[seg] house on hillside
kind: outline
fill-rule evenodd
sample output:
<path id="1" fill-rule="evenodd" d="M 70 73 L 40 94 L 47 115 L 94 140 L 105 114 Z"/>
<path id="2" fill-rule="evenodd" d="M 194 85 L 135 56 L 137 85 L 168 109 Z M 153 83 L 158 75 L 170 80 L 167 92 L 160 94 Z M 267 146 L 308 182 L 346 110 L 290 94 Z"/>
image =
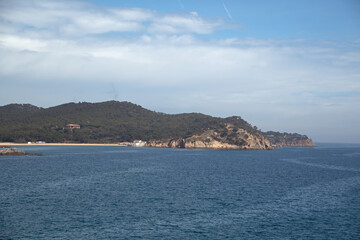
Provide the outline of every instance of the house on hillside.
<path id="1" fill-rule="evenodd" d="M 78 124 L 68 124 L 64 127 L 67 129 L 73 130 L 74 129 L 80 129 L 80 125 Z"/>

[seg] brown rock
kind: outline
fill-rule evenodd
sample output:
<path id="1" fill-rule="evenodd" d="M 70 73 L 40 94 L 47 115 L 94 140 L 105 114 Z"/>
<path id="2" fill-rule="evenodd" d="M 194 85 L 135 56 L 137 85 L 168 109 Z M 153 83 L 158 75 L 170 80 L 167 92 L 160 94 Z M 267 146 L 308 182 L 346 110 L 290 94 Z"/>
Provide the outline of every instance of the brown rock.
<path id="1" fill-rule="evenodd" d="M 158 147 L 181 148 L 191 148 L 214 149 L 249 149 L 253 150 L 268 149 L 273 149 L 269 141 L 258 131 L 254 131 L 254 133 L 250 133 L 243 129 L 239 129 L 228 123 L 223 129 L 218 130 L 210 129 L 206 131 L 199 135 L 194 135 L 190 137 L 185 138 L 161 140 L 157 140 L 149 141 L 147 145 L 149 147 Z"/>
<path id="2" fill-rule="evenodd" d="M 0 151 L 0 155 L 37 155 L 38 157 L 38 154 L 31 154 L 24 151 L 20 149 L 12 148 L 5 148 L 1 150 Z"/>

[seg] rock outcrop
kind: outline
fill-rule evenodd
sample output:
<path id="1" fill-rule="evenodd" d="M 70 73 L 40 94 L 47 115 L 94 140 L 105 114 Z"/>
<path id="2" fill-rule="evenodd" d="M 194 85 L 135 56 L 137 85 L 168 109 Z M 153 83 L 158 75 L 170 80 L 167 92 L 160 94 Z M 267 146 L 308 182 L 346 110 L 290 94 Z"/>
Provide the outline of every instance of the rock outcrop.
<path id="1" fill-rule="evenodd" d="M 184 148 L 221 149 L 238 149 L 259 150 L 264 149 L 268 150 L 273 149 L 269 141 L 259 132 L 255 131 L 252 134 L 243 129 L 238 128 L 231 124 L 227 124 L 225 128 L 217 130 L 215 129 L 210 129 L 198 135 L 194 135 L 189 137 L 183 138 L 172 139 L 162 140 L 157 140 L 149 141 L 147 145 L 149 147 L 157 147 L 180 148 Z"/>
<path id="2" fill-rule="evenodd" d="M 2 148 L 4 149 L 0 150 L 0 155 L 33 155 L 40 156 L 37 154 L 31 154 L 24 151 L 20 149 L 14 148 Z"/>

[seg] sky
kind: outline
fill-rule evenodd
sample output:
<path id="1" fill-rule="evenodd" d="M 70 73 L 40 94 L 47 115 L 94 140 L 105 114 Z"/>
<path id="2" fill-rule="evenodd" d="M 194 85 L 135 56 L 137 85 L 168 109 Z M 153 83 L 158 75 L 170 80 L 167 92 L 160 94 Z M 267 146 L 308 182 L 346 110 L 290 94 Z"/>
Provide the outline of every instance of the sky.
<path id="1" fill-rule="evenodd" d="M 360 0 L 354 0 L 199 0 L 195 1 L 185 0 L 31 0 L 0 0 L 0 106 L 12 103 L 28 103 L 42 107 L 49 107 L 71 102 L 128 101 L 158 112 L 170 113 L 199 112 L 217 117 L 239 116 L 264 131 L 296 132 L 307 135 L 316 142 L 360 142 Z"/>

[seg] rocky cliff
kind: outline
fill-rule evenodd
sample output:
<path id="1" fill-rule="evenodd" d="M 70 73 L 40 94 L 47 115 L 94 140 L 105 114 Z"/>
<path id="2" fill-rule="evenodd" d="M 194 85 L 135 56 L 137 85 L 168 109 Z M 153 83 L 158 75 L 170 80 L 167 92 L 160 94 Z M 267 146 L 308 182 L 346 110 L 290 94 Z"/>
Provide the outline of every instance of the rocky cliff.
<path id="1" fill-rule="evenodd" d="M 270 142 L 259 132 L 250 133 L 244 129 L 238 128 L 231 124 L 227 124 L 225 128 L 219 129 L 209 129 L 198 135 L 194 135 L 184 138 L 157 140 L 149 141 L 147 146 L 152 147 L 184 148 L 191 148 L 214 149 L 250 149 L 248 150 L 272 149 Z"/>

